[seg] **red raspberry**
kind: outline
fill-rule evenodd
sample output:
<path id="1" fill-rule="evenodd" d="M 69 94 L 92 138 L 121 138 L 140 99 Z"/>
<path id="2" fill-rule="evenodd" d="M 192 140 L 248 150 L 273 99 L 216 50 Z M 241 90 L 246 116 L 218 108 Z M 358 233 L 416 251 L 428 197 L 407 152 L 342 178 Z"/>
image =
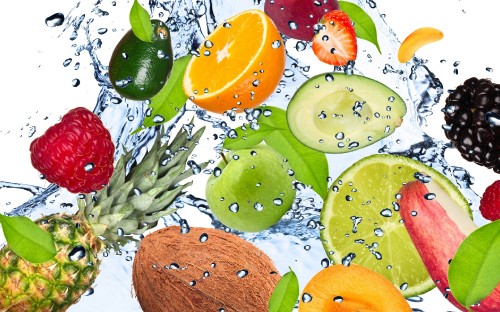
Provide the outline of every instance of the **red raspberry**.
<path id="1" fill-rule="evenodd" d="M 60 122 L 52 126 L 41 136 L 33 141 L 30 146 L 32 165 L 43 174 L 46 180 L 66 188 L 73 193 L 87 193 L 101 189 L 108 183 L 113 172 L 114 156 L 115 148 L 109 132 L 104 126 L 99 117 L 84 107 L 79 107 L 69 111 Z"/>
<path id="2" fill-rule="evenodd" d="M 480 210 L 483 217 L 489 220 L 494 221 L 500 219 L 500 180 L 494 182 L 494 183 L 487 187 L 480 201 Z"/>

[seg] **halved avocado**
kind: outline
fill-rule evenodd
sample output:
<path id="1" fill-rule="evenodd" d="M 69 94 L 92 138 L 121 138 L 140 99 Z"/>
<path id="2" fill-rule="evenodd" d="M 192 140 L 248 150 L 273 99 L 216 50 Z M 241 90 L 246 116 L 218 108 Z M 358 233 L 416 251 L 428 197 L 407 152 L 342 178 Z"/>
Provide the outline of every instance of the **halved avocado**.
<path id="1" fill-rule="evenodd" d="M 287 121 L 292 134 L 305 145 L 316 150 L 327 153 L 343 153 L 353 151 L 372 144 L 393 133 L 396 128 L 400 126 L 407 109 L 404 100 L 394 91 L 378 81 L 359 75 L 348 75 L 341 73 L 328 73 L 314 76 L 301 85 L 292 98 L 287 109 Z"/>
<path id="2" fill-rule="evenodd" d="M 117 93 L 128 99 L 141 101 L 149 99 L 159 92 L 167 81 L 173 66 L 173 56 L 170 32 L 165 23 L 158 20 L 152 20 L 153 32 L 152 42 L 145 42 L 136 37 L 130 29 L 119 42 L 113 52 L 109 64 L 109 75 L 110 81 Z"/>

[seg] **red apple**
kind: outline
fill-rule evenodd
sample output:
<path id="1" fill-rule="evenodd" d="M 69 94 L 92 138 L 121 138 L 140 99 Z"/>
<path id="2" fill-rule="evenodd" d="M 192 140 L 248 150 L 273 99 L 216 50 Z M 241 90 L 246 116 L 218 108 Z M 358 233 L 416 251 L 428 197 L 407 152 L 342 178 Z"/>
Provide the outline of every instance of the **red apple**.
<path id="1" fill-rule="evenodd" d="M 339 8 L 337 0 L 266 0 L 264 7 L 265 12 L 273 21 L 281 33 L 291 38 L 302 40 L 311 41 L 314 35 L 314 25 L 318 23 L 322 16 L 326 13 L 332 10 L 336 10 Z"/>
<path id="2" fill-rule="evenodd" d="M 433 181 L 424 184 L 419 181 L 412 181 L 403 186 L 399 193 L 402 197 L 398 200 L 400 207 L 400 213 L 406 228 L 426 267 L 437 287 L 450 302 L 462 311 L 469 311 L 453 297 L 449 288 L 448 275 L 449 264 L 463 240 L 477 228 L 467 212 L 469 208 L 465 207 L 463 195 L 453 186 L 446 185 L 446 191 Z M 500 311 L 500 285 L 477 306 L 472 306 L 471 310 L 479 312 L 494 311 Z"/>

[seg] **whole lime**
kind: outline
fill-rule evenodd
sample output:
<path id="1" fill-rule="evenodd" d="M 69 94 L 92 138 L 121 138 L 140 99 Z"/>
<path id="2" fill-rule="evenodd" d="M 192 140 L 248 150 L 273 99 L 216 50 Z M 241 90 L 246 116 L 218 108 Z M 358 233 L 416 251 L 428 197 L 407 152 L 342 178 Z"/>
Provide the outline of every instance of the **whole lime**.
<path id="1" fill-rule="evenodd" d="M 294 180 L 290 173 L 290 166 L 284 157 L 272 148 L 262 143 L 251 148 L 232 151 L 217 165 L 207 183 L 206 190 L 206 199 L 211 210 L 217 219 L 224 225 L 239 231 L 256 232 L 264 230 L 277 223 L 291 206 L 295 197 L 296 191 L 293 185 Z"/>

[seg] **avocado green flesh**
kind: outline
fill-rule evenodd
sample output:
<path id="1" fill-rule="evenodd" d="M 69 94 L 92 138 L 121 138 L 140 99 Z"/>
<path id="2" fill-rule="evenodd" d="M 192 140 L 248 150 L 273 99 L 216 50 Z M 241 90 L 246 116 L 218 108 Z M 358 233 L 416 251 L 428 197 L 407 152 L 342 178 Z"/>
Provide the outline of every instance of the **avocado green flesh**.
<path id="1" fill-rule="evenodd" d="M 118 94 L 128 99 L 141 101 L 149 99 L 158 93 L 167 81 L 173 66 L 173 55 L 170 35 L 167 26 L 162 22 L 158 20 L 151 20 L 154 32 L 152 42 L 145 42 L 136 37 L 131 29 L 127 32 L 117 45 L 114 50 L 109 63 L 109 78 L 111 83 Z"/>
<path id="2" fill-rule="evenodd" d="M 287 120 L 291 131 L 296 138 L 305 145 L 322 152 L 331 153 L 343 153 L 359 149 L 372 144 L 392 134 L 402 123 L 402 119 L 406 112 L 406 105 L 402 98 L 394 91 L 378 81 L 359 75 L 347 75 L 340 73 L 332 74 L 322 74 L 311 78 L 302 85 L 294 95 L 287 108 Z"/>

